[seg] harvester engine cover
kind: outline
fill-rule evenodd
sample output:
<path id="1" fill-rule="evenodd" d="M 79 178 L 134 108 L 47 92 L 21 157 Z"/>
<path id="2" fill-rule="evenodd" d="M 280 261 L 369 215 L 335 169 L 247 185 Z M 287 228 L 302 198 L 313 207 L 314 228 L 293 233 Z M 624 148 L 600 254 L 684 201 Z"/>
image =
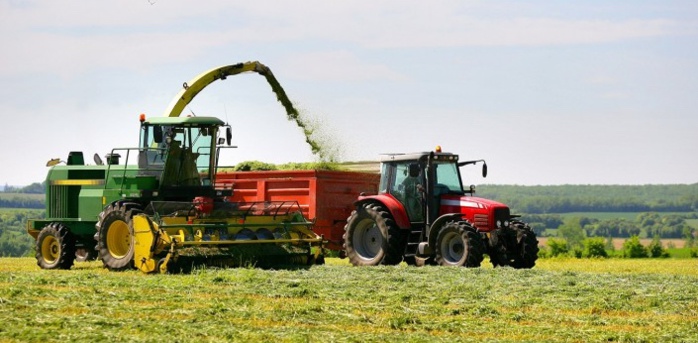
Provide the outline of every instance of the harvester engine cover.
<path id="1" fill-rule="evenodd" d="M 206 199 L 199 199 L 193 202 L 152 202 L 144 213 L 135 215 L 132 222 L 134 235 L 134 266 L 146 273 L 158 273 L 186 271 L 201 265 L 218 267 L 245 266 L 267 267 L 292 264 L 308 265 L 324 263 L 323 237 L 317 235 L 311 229 L 312 223 L 304 217 L 298 202 L 256 202 L 248 203 L 226 202 L 213 202 Z"/>

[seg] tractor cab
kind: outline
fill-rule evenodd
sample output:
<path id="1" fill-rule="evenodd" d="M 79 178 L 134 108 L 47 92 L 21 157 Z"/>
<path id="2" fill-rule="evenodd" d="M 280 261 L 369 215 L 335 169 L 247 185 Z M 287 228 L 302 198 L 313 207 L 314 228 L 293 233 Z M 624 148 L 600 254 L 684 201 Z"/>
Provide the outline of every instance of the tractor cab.
<path id="1" fill-rule="evenodd" d="M 461 175 L 459 171 L 459 167 L 466 164 L 473 164 L 481 161 L 471 161 L 459 163 L 459 156 L 451 153 L 443 153 L 438 146 L 436 151 L 407 154 L 394 154 L 385 156 L 381 160 L 381 175 L 380 192 L 384 194 L 390 194 L 403 205 L 411 223 L 430 223 L 439 215 L 442 197 L 446 195 L 463 196 L 467 193 L 473 194 L 472 186 L 468 191 L 463 189 Z M 486 176 L 486 163 L 483 167 L 483 176 Z"/>

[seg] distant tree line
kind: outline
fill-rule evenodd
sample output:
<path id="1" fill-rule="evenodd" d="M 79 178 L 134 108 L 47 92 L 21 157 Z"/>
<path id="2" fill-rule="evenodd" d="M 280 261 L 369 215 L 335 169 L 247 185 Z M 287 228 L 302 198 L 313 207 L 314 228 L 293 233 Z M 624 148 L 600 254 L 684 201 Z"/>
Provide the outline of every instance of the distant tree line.
<path id="1" fill-rule="evenodd" d="M 3 191 L 5 193 L 16 193 L 39 194 L 44 194 L 45 190 L 45 182 L 43 183 L 33 183 L 30 185 L 22 187 L 18 187 L 10 186 L 6 184 Z"/>
<path id="2" fill-rule="evenodd" d="M 662 214 L 655 212 L 644 212 L 639 214 L 635 220 L 630 220 L 623 218 L 600 219 L 586 217 L 581 215 L 565 219 L 558 214 L 537 214 L 523 215 L 522 220 L 528 223 L 538 236 L 547 236 L 556 235 L 553 230 L 564 230 L 570 227 L 578 227 L 583 237 L 611 237 L 626 238 L 637 236 L 650 238 L 656 236 L 663 238 L 690 239 L 698 233 L 696 229 L 686 223 L 686 219 L 698 219 L 698 212 L 683 214 Z"/>
<path id="3" fill-rule="evenodd" d="M 505 203 L 511 208 L 513 213 L 542 214 L 551 213 L 586 212 L 681 212 L 698 211 L 698 183 L 687 185 L 571 185 L 547 186 L 493 185 L 480 185 L 477 190 L 477 195 Z"/>
<path id="4" fill-rule="evenodd" d="M 20 209 L 24 208 L 37 209 L 41 209 L 45 208 L 45 203 L 44 199 L 35 199 L 18 196 L 14 196 L 9 198 L 4 198 L 0 197 L 0 208 L 15 208 Z"/>

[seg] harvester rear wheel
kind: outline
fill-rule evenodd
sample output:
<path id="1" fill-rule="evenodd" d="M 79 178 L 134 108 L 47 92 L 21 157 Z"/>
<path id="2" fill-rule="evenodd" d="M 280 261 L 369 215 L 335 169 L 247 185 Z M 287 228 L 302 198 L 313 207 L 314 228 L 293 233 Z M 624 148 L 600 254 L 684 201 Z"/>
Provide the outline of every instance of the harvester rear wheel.
<path id="1" fill-rule="evenodd" d="M 44 269 L 69 269 L 73 266 L 75 258 L 75 239 L 71 232 L 63 225 L 59 223 L 51 223 L 43 228 L 38 235 L 36 243 L 36 257 L 38 266 Z"/>
<path id="2" fill-rule="evenodd" d="M 446 266 L 454 266 L 479 267 L 483 259 L 483 255 L 485 250 L 485 246 L 479 234 L 474 227 L 463 221 L 457 222 L 450 222 L 443 226 L 437 235 L 435 253 L 435 260 L 439 265 Z"/>
<path id="3" fill-rule="evenodd" d="M 119 201 L 107 206 L 99 215 L 99 219 L 96 225 L 97 231 L 96 237 L 98 244 L 99 257 L 103 262 L 104 266 L 113 271 L 125 270 L 134 268 L 133 258 L 134 254 L 134 236 L 131 221 L 134 215 L 142 212 L 140 205 L 135 203 Z"/>
<path id="4" fill-rule="evenodd" d="M 350 214 L 345 227 L 344 241 L 346 253 L 352 264 L 356 266 L 389 265 L 398 265 L 402 260 L 402 236 L 399 228 L 390 214 L 383 206 L 375 204 L 364 204 Z"/>

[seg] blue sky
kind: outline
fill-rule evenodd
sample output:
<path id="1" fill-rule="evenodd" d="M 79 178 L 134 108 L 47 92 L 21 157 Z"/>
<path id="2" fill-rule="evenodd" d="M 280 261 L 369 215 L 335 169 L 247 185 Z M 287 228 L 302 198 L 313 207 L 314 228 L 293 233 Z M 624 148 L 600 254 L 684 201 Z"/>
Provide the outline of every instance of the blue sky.
<path id="1" fill-rule="evenodd" d="M 135 1 L 54 1 L 0 1 L 0 111 L 5 123 L 2 137 L 0 184 L 25 185 L 45 179 L 46 161 L 79 149 L 87 156 L 108 154 L 111 149 L 136 146 L 139 113 L 160 117 L 184 82 L 213 67 L 255 60 L 268 65 L 307 120 L 316 126 L 316 137 L 334 150 L 339 161 L 376 160 L 381 153 L 427 151 L 438 145 L 467 159 L 487 159 L 490 174 L 482 180 L 476 168 L 463 168 L 467 184 L 665 184 L 698 182 L 698 5 L 693 1 L 531 1 L 523 2 L 461 1 L 303 1 Z M 236 150 L 226 152 L 225 165 L 252 159 L 274 163 L 316 161 L 295 123 L 289 121 L 262 76 L 245 73 L 211 85 L 194 100 L 186 111 L 219 117 L 233 124 Z"/>

